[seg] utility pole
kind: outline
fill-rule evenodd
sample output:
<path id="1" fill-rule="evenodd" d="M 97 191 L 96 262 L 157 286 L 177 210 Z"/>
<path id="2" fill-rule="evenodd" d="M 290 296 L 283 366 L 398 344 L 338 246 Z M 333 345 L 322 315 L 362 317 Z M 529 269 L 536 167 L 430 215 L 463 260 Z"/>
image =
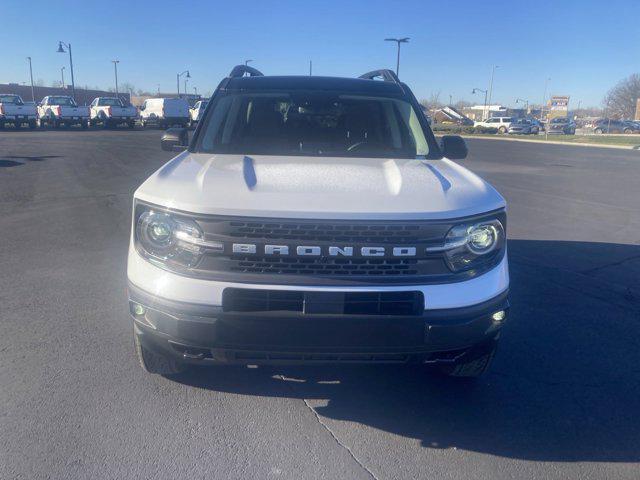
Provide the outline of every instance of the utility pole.
<path id="1" fill-rule="evenodd" d="M 383 40 L 386 41 L 397 42 L 397 56 L 396 75 L 399 77 L 400 52 L 400 50 L 401 43 L 408 43 L 410 38 L 411 37 L 406 37 L 402 38 L 387 38 Z"/>
<path id="2" fill-rule="evenodd" d="M 309 76 L 312 76 L 312 60 L 309 60 Z"/>
<path id="3" fill-rule="evenodd" d="M 498 66 L 500 65 L 493 65 L 492 68 L 488 93 L 488 99 L 489 109 L 491 106 L 492 98 L 492 94 L 494 78 L 495 70 L 500 67 Z"/>
<path id="4" fill-rule="evenodd" d="M 452 104 L 452 96 L 453 95 L 449 94 L 449 105 L 451 108 Z"/>
<path id="5" fill-rule="evenodd" d="M 120 96 L 119 95 L 118 86 L 118 78 L 117 65 L 119 62 L 119 60 L 112 60 L 113 65 L 114 63 L 115 81 L 115 87 L 116 97 Z"/>
<path id="6" fill-rule="evenodd" d="M 32 100 L 35 104 L 34 82 L 33 80 L 32 67 L 32 59 L 29 55 L 29 57 L 26 57 L 28 61 L 29 65 L 30 76 L 31 86 Z"/>

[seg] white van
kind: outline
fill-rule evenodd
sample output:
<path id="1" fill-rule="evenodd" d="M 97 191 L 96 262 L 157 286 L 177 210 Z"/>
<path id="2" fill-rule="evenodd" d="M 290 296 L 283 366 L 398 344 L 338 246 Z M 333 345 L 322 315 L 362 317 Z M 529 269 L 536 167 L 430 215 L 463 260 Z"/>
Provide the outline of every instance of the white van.
<path id="1" fill-rule="evenodd" d="M 188 102 L 184 99 L 176 98 L 153 98 L 145 100 L 143 104 L 140 108 L 140 120 L 143 127 L 150 125 L 156 125 L 161 128 L 166 128 L 177 125 L 182 127 L 186 127 L 190 119 L 190 115 Z"/>

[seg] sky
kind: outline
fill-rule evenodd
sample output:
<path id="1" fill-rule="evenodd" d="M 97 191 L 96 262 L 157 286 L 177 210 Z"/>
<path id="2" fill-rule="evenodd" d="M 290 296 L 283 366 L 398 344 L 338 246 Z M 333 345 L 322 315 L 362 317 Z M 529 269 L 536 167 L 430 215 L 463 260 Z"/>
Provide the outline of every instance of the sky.
<path id="1" fill-rule="evenodd" d="M 496 65 L 492 102 L 514 107 L 517 97 L 539 105 L 544 94 L 545 79 L 550 78 L 547 95 L 571 95 L 571 106 L 601 106 L 604 94 L 621 79 L 640 71 L 640 1 L 538 0 L 532 2 L 492 0 L 347 1 L 343 0 L 253 1 L 80 1 L 29 1 L 1 0 L 0 5 L 0 43 L 3 47 L 0 64 L 0 83 L 29 82 L 27 55 L 33 58 L 34 80 L 42 79 L 48 85 L 60 79 L 60 68 L 66 65 L 65 80 L 70 81 L 68 55 L 56 53 L 59 39 L 72 45 L 76 86 L 114 88 L 113 59 L 119 60 L 119 84 L 127 82 L 142 90 L 176 92 L 176 74 L 189 69 L 188 92 L 210 93 L 233 66 L 248 59 L 265 74 L 307 74 L 312 59 L 314 75 L 355 76 L 377 68 L 395 68 L 396 46 L 383 40 L 388 37 L 411 37 L 401 50 L 400 78 L 409 85 L 419 100 L 438 95 L 441 102 L 465 100 L 482 104 L 484 94 L 471 95 L 472 88 L 488 89 L 492 65 Z"/>

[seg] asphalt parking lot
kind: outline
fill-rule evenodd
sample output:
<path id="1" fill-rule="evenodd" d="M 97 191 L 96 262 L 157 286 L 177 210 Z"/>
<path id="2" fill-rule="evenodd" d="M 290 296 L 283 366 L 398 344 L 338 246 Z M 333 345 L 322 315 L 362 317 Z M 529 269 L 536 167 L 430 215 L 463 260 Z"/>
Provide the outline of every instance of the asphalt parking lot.
<path id="1" fill-rule="evenodd" d="M 395 479 L 638 478 L 640 454 L 640 152 L 517 142 L 469 140 L 470 156 L 463 163 L 495 185 L 509 200 L 509 247 L 512 281 L 512 315 L 491 373 L 472 384 L 434 378 L 415 370 L 394 367 L 232 368 L 199 369 L 172 380 L 143 373 L 134 356 L 126 299 L 126 262 L 132 192 L 149 175 L 173 155 L 160 150 L 158 131 L 0 131 L 0 479 L 172 478 Z"/>

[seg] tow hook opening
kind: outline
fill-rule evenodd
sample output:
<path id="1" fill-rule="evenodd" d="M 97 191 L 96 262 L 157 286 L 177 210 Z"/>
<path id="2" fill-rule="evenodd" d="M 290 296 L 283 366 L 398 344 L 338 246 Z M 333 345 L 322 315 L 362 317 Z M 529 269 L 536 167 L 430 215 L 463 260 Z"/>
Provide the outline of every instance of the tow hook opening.
<path id="1" fill-rule="evenodd" d="M 171 347 L 177 352 L 185 359 L 196 360 L 203 360 L 209 358 L 209 359 L 213 358 L 212 354 L 210 349 L 181 344 L 171 341 L 169 342 Z"/>

